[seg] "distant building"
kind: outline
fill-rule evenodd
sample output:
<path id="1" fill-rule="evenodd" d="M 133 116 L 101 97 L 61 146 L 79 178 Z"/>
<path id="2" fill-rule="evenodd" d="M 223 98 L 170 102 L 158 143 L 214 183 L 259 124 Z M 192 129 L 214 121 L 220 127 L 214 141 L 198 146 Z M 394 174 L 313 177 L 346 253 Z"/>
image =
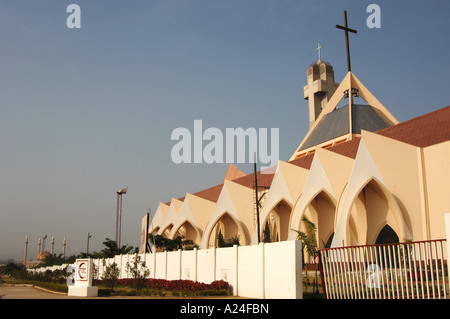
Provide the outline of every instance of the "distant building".
<path id="1" fill-rule="evenodd" d="M 27 261 L 26 260 L 25 267 L 27 268 L 31 268 L 35 267 L 39 265 L 49 256 L 51 256 L 51 253 L 45 250 L 38 254 L 36 260 L 31 259 Z"/>

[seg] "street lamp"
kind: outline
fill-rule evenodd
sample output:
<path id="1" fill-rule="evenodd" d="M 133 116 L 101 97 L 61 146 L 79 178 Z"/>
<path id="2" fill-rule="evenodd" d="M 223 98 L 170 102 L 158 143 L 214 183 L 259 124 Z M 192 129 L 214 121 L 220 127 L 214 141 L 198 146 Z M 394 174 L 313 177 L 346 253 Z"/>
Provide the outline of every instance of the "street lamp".
<path id="1" fill-rule="evenodd" d="M 93 236 L 89 233 L 88 232 L 87 241 L 87 247 L 86 256 L 89 257 L 89 253 L 88 255 L 89 249 L 89 239 Z"/>
<path id="2" fill-rule="evenodd" d="M 128 187 L 127 187 L 117 191 L 117 205 L 116 224 L 116 254 L 118 251 L 120 246 L 121 236 L 121 225 L 122 205 L 122 195 L 127 193 Z"/>

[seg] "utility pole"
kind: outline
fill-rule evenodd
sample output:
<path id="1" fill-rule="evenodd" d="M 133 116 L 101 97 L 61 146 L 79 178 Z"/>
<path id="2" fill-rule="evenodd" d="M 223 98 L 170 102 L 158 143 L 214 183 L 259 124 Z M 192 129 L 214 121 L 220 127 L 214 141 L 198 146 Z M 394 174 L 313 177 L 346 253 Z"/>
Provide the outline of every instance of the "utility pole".
<path id="1" fill-rule="evenodd" d="M 257 172 L 257 168 L 256 157 L 256 153 L 254 153 L 254 168 L 255 186 L 255 197 L 256 203 L 257 221 L 257 228 L 258 240 L 258 244 L 261 242 L 260 237 L 260 226 L 259 207 L 258 191 Z"/>

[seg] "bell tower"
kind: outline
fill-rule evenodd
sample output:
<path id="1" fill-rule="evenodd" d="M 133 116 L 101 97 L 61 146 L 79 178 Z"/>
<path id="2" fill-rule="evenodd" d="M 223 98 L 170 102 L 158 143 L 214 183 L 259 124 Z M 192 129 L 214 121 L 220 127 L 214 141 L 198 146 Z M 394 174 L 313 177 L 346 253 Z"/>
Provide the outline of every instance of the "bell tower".
<path id="1" fill-rule="evenodd" d="M 317 62 L 311 65 L 307 70 L 307 84 L 304 88 L 304 98 L 308 100 L 309 112 L 309 123 L 311 128 L 320 114 L 322 110 L 328 102 L 331 97 L 336 90 L 339 84 L 334 81 L 334 71 L 332 66 L 328 63 L 321 60 L 320 51 L 321 47 L 319 43 L 317 50 L 319 53 L 319 58 Z"/>

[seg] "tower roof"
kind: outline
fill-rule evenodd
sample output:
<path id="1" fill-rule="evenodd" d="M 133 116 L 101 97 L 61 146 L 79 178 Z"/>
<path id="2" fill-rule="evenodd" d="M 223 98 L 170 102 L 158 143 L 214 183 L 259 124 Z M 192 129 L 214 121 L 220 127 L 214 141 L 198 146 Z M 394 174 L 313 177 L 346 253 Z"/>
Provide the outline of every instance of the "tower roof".
<path id="1" fill-rule="evenodd" d="M 309 137 L 308 137 L 300 148 L 300 150 L 303 150 L 348 134 L 350 130 L 349 125 L 349 105 L 337 109 L 325 115 L 323 119 Z M 370 105 L 353 104 L 351 108 L 351 116 L 352 128 L 351 132 L 354 134 L 360 134 L 362 129 L 373 132 L 390 126 L 389 122 L 385 119 L 382 114 Z"/>
<path id="2" fill-rule="evenodd" d="M 290 159 L 291 160 L 312 152 L 314 147 L 321 147 L 334 145 L 338 143 L 352 139 L 360 134 L 362 130 L 377 131 L 399 123 L 395 118 L 355 76 L 352 72 L 348 72 L 345 77 L 321 112 L 305 137 Z M 356 95 L 363 99 L 368 105 L 357 104 L 353 104 L 353 97 Z M 349 100 L 346 106 L 338 108 L 339 103 L 346 98 Z"/>

